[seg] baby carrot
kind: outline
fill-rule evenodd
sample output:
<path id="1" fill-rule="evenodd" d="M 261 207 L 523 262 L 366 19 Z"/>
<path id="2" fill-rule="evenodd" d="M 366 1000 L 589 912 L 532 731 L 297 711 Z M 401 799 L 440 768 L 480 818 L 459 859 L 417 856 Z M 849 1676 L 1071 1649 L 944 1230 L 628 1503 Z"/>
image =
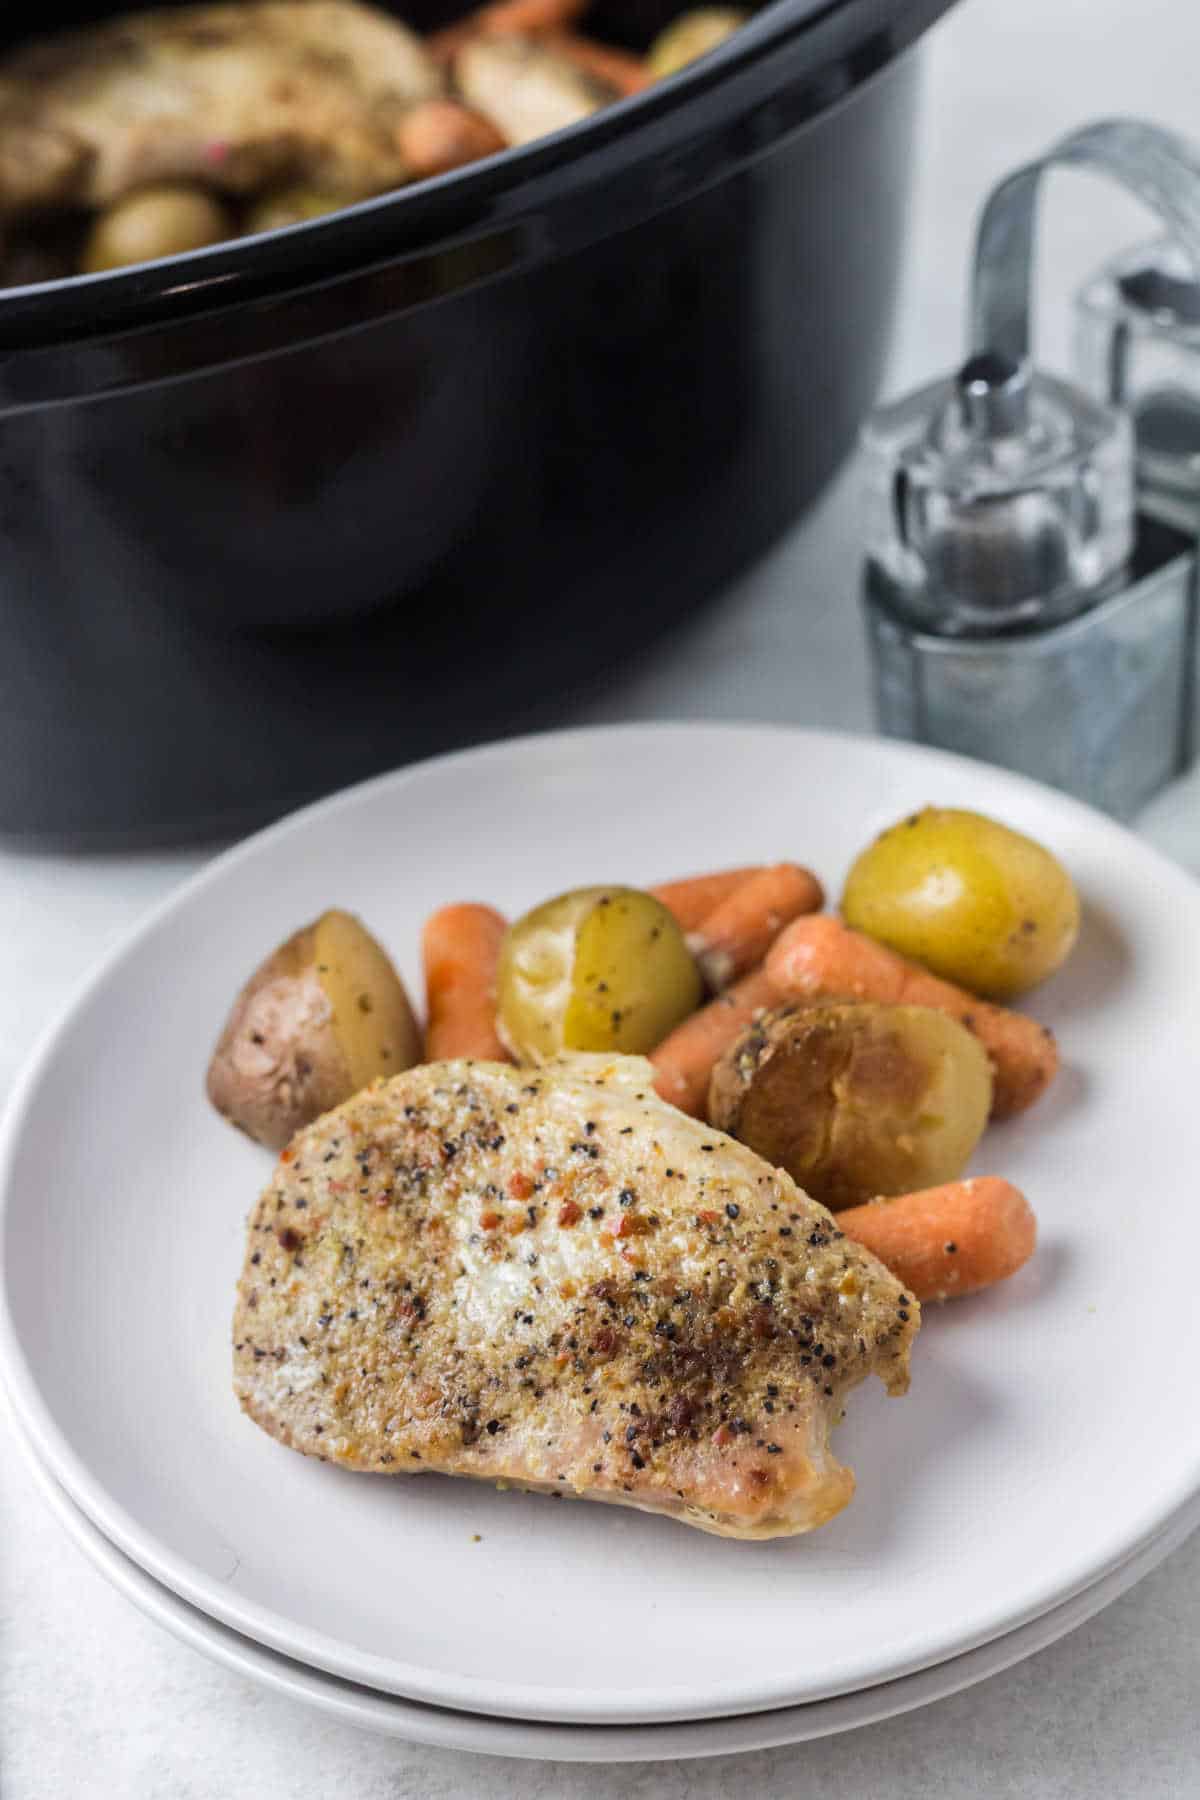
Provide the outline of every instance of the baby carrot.
<path id="1" fill-rule="evenodd" d="M 703 920 L 750 878 L 762 873 L 762 865 L 752 865 L 659 884 L 650 888 L 649 892 L 670 910 L 683 930 L 688 933 L 700 926 Z"/>
<path id="2" fill-rule="evenodd" d="M 463 1057 L 504 1061 L 511 1060 L 496 1033 L 495 981 L 500 950 L 507 927 L 504 917 L 488 906 L 464 903 L 444 907 L 429 917 L 423 930 L 422 947 L 427 997 L 426 1060 L 433 1061 Z"/>
<path id="3" fill-rule="evenodd" d="M 507 141 L 490 121 L 477 112 L 453 100 L 438 98 L 421 102 L 407 110 L 399 120 L 395 132 L 397 145 L 414 180 L 436 175 L 506 149 Z"/>
<path id="4" fill-rule="evenodd" d="M 837 1227 L 875 1254 L 920 1303 L 973 1293 L 1012 1275 L 1028 1261 L 1036 1244 L 1036 1218 L 1020 1190 L 994 1176 L 954 1182 L 892 1199 L 878 1200 L 838 1213 Z"/>
<path id="5" fill-rule="evenodd" d="M 1058 1052 L 1052 1033 L 1029 1017 L 980 1000 L 963 989 L 945 981 L 830 916 L 797 919 L 781 935 L 769 954 L 764 968 L 782 999 L 848 998 L 930 1006 L 951 1015 L 980 1039 L 992 1062 L 994 1078 L 993 1118 L 1010 1117 L 1032 1105 L 1052 1080 L 1058 1068 Z"/>
<path id="6" fill-rule="evenodd" d="M 649 1056 L 657 1071 L 655 1091 L 684 1112 L 700 1117 L 704 1116 L 710 1075 L 714 1064 L 758 1012 L 777 1003 L 778 996 L 761 969 L 752 973 L 680 1024 Z"/>
<path id="7" fill-rule="evenodd" d="M 590 0 L 492 0 L 425 39 L 426 47 L 435 60 L 443 63 L 452 60 L 466 43 L 478 36 L 511 35 L 537 35 L 561 29 L 575 21 L 586 11 Z"/>
<path id="8" fill-rule="evenodd" d="M 604 82 L 623 97 L 642 92 L 655 79 L 645 61 L 627 51 L 605 45 L 584 36 L 563 31 L 554 31 L 545 39 L 547 45 L 587 74 Z"/>
<path id="9" fill-rule="evenodd" d="M 821 884 L 811 872 L 793 863 L 781 863 L 754 874 L 714 907 L 687 939 L 711 988 L 719 991 L 761 962 L 783 927 L 799 916 L 818 911 L 825 901 Z"/>

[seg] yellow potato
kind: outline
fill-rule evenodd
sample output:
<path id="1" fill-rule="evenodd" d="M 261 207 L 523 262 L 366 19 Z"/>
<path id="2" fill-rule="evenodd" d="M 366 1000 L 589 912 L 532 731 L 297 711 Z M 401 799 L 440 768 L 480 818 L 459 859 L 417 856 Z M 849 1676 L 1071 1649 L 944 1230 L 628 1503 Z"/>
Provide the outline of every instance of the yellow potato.
<path id="1" fill-rule="evenodd" d="M 86 239 L 80 262 L 84 273 L 94 273 L 180 254 L 213 244 L 235 235 L 235 228 L 225 208 L 207 191 L 187 184 L 161 184 L 142 188 L 113 203 L 95 219 Z"/>
<path id="2" fill-rule="evenodd" d="M 709 1123 L 737 1138 L 775 1166 L 784 1168 L 810 1195 L 835 1210 L 882 1196 L 913 1192 L 952 1180 L 962 1173 L 986 1125 L 992 1105 L 993 1076 L 986 1052 L 973 1034 L 945 1014 L 925 1007 L 857 1002 L 831 1002 L 775 1008 L 754 1022 L 716 1065 L 709 1084 Z"/>
<path id="3" fill-rule="evenodd" d="M 857 858 L 846 881 L 840 907 L 847 923 L 956 984 L 990 999 L 1006 1000 L 1026 992 L 1061 966 L 1076 942 L 1080 918 L 1079 898 L 1071 878 L 1054 856 L 1037 842 L 981 814 L 963 810 L 927 807 L 887 830 Z"/>
<path id="4" fill-rule="evenodd" d="M 747 22 L 749 15 L 740 9 L 724 7 L 706 7 L 690 10 L 680 15 L 660 33 L 651 46 L 647 59 L 652 74 L 659 79 L 666 78 L 717 47 Z"/>
<path id="5" fill-rule="evenodd" d="M 207 1075 L 207 1094 L 215 1109 L 258 1142 L 281 1149 L 296 1131 L 379 1077 L 397 1074 L 421 1060 L 421 1036 L 403 985 L 385 952 L 355 917 L 333 909 L 292 936 L 261 965 L 239 993 L 212 1058 Z"/>
<path id="6" fill-rule="evenodd" d="M 654 897 L 627 887 L 592 887 L 563 894 L 528 913 L 510 928 L 502 950 L 498 978 L 498 1023 L 501 1036 L 519 1060 L 540 1061 L 565 1051 L 640 1053 L 652 1049 L 702 1001 L 703 989 L 699 971 L 673 915 Z"/>
<path id="7" fill-rule="evenodd" d="M 243 219 L 243 234 L 256 234 L 295 225 L 337 211 L 347 203 L 345 199 L 311 187 L 298 185 L 274 191 L 254 201 Z"/>

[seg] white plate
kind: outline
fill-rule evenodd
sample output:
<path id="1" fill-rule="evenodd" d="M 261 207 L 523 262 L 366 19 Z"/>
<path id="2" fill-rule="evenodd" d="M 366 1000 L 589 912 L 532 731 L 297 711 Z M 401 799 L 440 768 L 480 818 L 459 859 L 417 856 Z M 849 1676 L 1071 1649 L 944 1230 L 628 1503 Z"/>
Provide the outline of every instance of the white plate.
<path id="1" fill-rule="evenodd" d="M 531 739 L 450 758 L 371 783 L 287 821 L 220 861 L 168 903 L 98 975 L 42 1048 L 11 1104 L 0 1162 L 0 1362 L 25 1428 L 58 1480 L 104 1533 L 159 1580 L 243 1634 L 348 1680 L 460 1710 L 592 1724 L 679 1721 L 809 1702 L 901 1677 L 1001 1636 L 1081 1592 L 1146 1543 L 1200 1488 L 1200 1419 L 1185 1388 L 1200 1355 L 1194 1275 L 1200 1253 L 1200 1111 L 1192 1093 L 1200 1046 L 1200 889 L 1110 821 L 1012 776 L 908 747 L 832 735 L 702 727 L 595 731 Z M 732 1544 L 659 1520 L 441 1480 L 371 1481 L 287 1453 L 241 1417 L 229 1396 L 228 1318 L 246 1213 L 269 1164 L 206 1110 L 200 1075 L 231 993 L 267 946 L 331 901 L 360 910 L 414 980 L 418 925 L 436 903 L 477 894 L 513 911 L 561 887 L 608 877 L 636 880 L 787 853 L 811 861 L 836 888 L 849 857 L 877 827 L 928 798 L 976 806 L 1032 831 L 1065 857 L 1084 889 L 1088 921 L 1077 956 L 1036 1005 L 1061 1034 L 1068 1064 L 1052 1095 L 1028 1118 L 989 1135 L 979 1160 L 1025 1185 L 1043 1221 L 1036 1261 L 1003 1289 L 930 1317 L 918 1346 L 912 1396 L 890 1403 L 877 1386 L 855 1395 L 840 1441 L 861 1482 L 854 1505 L 815 1537 L 770 1544 Z"/>
<path id="2" fill-rule="evenodd" d="M 508 1720 L 446 1710 L 374 1692 L 291 1660 L 228 1629 L 163 1586 L 108 1541 L 42 1467 L 31 1447 L 23 1442 L 37 1484 L 61 1524 L 84 1555 L 141 1612 L 203 1655 L 287 1698 L 303 1702 L 344 1723 L 386 1736 L 447 1749 L 541 1760 L 605 1763 L 676 1760 L 746 1752 L 813 1740 L 897 1716 L 954 1694 L 1006 1669 L 1057 1641 L 1122 1595 L 1184 1542 L 1200 1521 L 1200 1506 L 1190 1502 L 1148 1545 L 1081 1594 L 1017 1630 L 952 1660 L 889 1683 L 809 1705 L 737 1717 L 673 1725 L 579 1726 Z"/>

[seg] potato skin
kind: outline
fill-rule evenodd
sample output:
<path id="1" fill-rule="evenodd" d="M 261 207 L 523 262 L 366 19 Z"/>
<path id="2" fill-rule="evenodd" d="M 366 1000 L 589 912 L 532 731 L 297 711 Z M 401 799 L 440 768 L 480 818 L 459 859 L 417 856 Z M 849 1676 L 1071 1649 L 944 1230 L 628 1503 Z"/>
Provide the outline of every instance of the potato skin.
<path id="1" fill-rule="evenodd" d="M 212 1056 L 206 1080 L 207 1095 L 214 1108 L 253 1139 L 271 1149 L 282 1149 L 298 1129 L 353 1092 L 335 1030 L 332 1004 L 322 988 L 313 948 L 315 927 L 310 925 L 296 932 L 260 966 L 241 989 Z"/>
<path id="2" fill-rule="evenodd" d="M 185 184 L 162 184 L 137 190 L 117 201 L 95 218 L 81 255 L 82 272 L 94 273 L 184 253 L 216 243 L 237 234 L 231 218 L 216 197 L 199 188 Z"/>
<path id="3" fill-rule="evenodd" d="M 212 1057 L 205 1088 L 215 1109 L 256 1141 L 273 1150 L 283 1149 L 294 1133 L 378 1077 L 397 1073 L 419 1061 L 422 1041 L 404 986 L 383 950 L 354 916 L 333 909 L 292 935 L 252 975 L 238 995 Z"/>
<path id="4" fill-rule="evenodd" d="M 654 78 L 664 79 L 716 48 L 748 21 L 749 13 L 741 9 L 715 6 L 698 8 L 679 14 L 654 40 L 646 58 Z"/>
<path id="5" fill-rule="evenodd" d="M 926 807 L 885 831 L 859 855 L 849 873 L 841 902 L 846 923 L 981 997 L 1004 1001 L 1026 992 L 1059 968 L 1075 944 L 1080 922 L 1079 896 L 1067 871 L 1043 845 L 986 816 L 961 809 Z"/>
<path id="6" fill-rule="evenodd" d="M 780 1007 L 758 1018 L 715 1066 L 709 1088 L 708 1120 L 790 1174 L 813 1197 L 835 1211 L 873 1198 L 936 1186 L 960 1176 L 986 1124 L 992 1103 L 992 1074 L 983 1046 L 957 1022 L 930 1008 L 857 1002 L 832 1002 Z"/>

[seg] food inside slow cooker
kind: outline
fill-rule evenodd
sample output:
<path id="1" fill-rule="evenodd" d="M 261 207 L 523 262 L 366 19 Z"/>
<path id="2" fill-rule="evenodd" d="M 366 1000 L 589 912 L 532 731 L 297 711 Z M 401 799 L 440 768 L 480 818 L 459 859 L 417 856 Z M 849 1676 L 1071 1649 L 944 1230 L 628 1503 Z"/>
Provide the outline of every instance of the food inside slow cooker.
<path id="1" fill-rule="evenodd" d="M 725 8 L 704 8 L 677 17 L 642 57 L 590 38 L 577 28 L 588 0 L 497 0 L 441 31 L 422 38 L 396 17 L 353 0 L 233 0 L 122 16 L 76 33 L 31 43 L 0 61 L 0 285 L 20 284 L 128 266 L 310 219 L 568 127 L 707 53 L 744 23 L 745 13 Z"/>

